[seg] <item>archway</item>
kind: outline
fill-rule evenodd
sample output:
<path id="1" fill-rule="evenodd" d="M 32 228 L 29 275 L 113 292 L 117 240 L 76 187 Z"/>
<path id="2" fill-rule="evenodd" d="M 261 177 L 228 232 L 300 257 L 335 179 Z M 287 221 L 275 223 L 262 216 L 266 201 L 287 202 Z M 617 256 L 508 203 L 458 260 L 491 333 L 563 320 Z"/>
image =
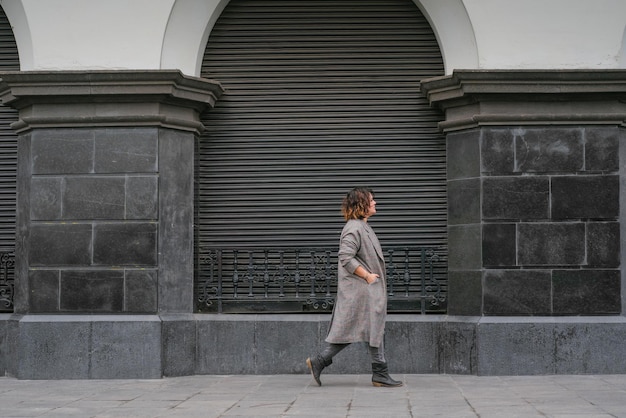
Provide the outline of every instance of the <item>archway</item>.
<path id="1" fill-rule="evenodd" d="M 161 64 L 162 69 L 180 69 L 186 74 L 199 76 L 206 44 L 213 26 L 230 0 L 176 0 L 173 6 L 164 37 Z M 446 75 L 450 74 L 455 68 L 470 69 L 478 69 L 478 55 L 473 28 L 463 4 L 462 0 L 413 0 L 428 21 L 437 38 L 444 61 Z"/>
<path id="2" fill-rule="evenodd" d="M 203 118 L 207 131 L 200 137 L 197 154 L 196 232 L 199 288 L 206 289 L 211 278 L 203 263 L 204 259 L 214 260 L 217 255 L 205 256 L 209 250 L 255 249 L 262 261 L 249 252 L 241 263 L 260 263 L 254 276 L 264 267 L 269 277 L 267 248 L 283 252 L 279 261 L 292 248 L 335 248 L 342 222 L 338 206 L 345 192 L 357 184 L 371 185 L 377 193 L 380 212 L 372 222 L 384 247 L 396 247 L 413 251 L 394 250 L 403 265 L 397 269 L 418 271 L 414 280 L 399 274 L 397 286 L 408 295 L 423 288 L 418 274 L 424 270 L 422 249 L 427 248 L 439 284 L 445 279 L 446 233 L 446 178 L 445 139 L 437 127 L 443 115 L 433 110 L 420 91 L 420 79 L 443 75 L 443 61 L 431 26 L 411 1 L 320 0 L 307 2 L 231 0 L 213 28 L 204 57 L 201 76 L 220 81 L 226 91 L 215 108 Z M 287 282 L 297 283 L 288 273 L 273 284 L 281 295 Z M 332 261 L 311 257 L 306 263 L 319 263 L 332 270 Z M 229 286 L 237 297 L 238 282 L 217 286 L 224 291 Z M 248 277 L 250 298 L 258 278 Z M 325 272 L 324 284 L 327 292 L 332 275 Z M 318 284 L 311 278 L 311 294 Z M 439 299 L 431 304 L 441 310 Z M 413 310 L 403 303 L 400 310 Z"/>

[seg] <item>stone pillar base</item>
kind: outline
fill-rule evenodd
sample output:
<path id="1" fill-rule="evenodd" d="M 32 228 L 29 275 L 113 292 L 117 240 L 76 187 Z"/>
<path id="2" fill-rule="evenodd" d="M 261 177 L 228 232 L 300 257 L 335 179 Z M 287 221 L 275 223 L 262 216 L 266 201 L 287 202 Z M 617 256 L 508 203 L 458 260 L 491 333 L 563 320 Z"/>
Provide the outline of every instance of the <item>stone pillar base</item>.
<path id="1" fill-rule="evenodd" d="M 185 315 L 119 315 L 5 315 L 0 318 L 0 363 L 6 374 L 22 379 L 148 379 L 174 376 L 218 374 L 308 374 L 304 360 L 323 348 L 330 315 Z M 392 374 L 533 375 L 557 374 L 626 374 L 626 317 L 471 317 L 391 315 L 387 323 L 386 355 Z M 340 353 L 326 372 L 337 374 L 370 374 L 370 360 L 366 343 L 352 345 Z"/>
<path id="2" fill-rule="evenodd" d="M 31 315 L 19 316 L 15 315 L 8 320 L 8 336 L 7 340 L 11 357 L 6 360 L 8 374 L 23 379 L 143 379 L 159 378 L 162 376 L 161 355 L 161 322 L 159 317 L 154 315 L 122 315 L 118 316 L 92 315 Z"/>

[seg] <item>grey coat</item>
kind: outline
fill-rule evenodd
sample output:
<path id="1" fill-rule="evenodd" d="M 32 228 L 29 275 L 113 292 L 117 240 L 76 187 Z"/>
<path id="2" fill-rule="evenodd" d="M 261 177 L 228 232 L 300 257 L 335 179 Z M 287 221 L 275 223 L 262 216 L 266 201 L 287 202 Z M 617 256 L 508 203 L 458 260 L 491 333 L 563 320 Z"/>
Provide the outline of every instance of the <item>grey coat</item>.
<path id="1" fill-rule="evenodd" d="M 339 343 L 368 342 L 371 347 L 380 347 L 383 340 L 387 306 L 385 267 L 384 256 L 379 242 L 374 232 L 365 220 L 349 220 L 344 227 L 341 235 L 338 256 L 338 289 L 329 332 L 326 341 L 330 343 Z M 353 273 L 359 265 L 363 266 L 368 272 L 377 273 L 379 277 L 372 285 Z"/>

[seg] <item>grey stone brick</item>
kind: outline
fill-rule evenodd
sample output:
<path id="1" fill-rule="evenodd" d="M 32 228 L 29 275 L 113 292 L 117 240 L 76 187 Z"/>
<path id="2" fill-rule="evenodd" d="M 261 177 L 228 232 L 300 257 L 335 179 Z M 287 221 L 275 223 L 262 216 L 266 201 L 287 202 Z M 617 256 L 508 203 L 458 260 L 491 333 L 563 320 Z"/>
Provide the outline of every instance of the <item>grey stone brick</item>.
<path id="1" fill-rule="evenodd" d="M 168 377 L 192 375 L 195 374 L 197 340 L 196 331 L 196 322 L 191 314 L 182 315 L 165 315 L 161 316 L 162 322 L 162 328 L 163 374 Z"/>
<path id="2" fill-rule="evenodd" d="M 518 264 L 523 266 L 544 265 L 583 265 L 585 261 L 585 223 L 520 223 L 518 227 Z"/>
<path id="3" fill-rule="evenodd" d="M 254 333 L 258 336 L 255 339 L 255 374 L 273 374 L 278 368 L 283 373 L 296 373 L 302 369 L 304 359 L 301 353 L 315 348 L 317 323 L 297 323 L 292 321 L 266 320 L 257 322 Z M 263 338 L 258 335 L 273 336 L 272 338 Z"/>
<path id="4" fill-rule="evenodd" d="M 197 365 L 196 369 L 198 374 L 254 374 L 255 366 L 255 323 L 251 321 L 242 322 L 238 321 L 198 321 L 198 328 Z"/>
<path id="5" fill-rule="evenodd" d="M 621 310 L 621 279 L 619 270 L 553 270 L 553 297 L 554 315 L 598 315 L 619 314 Z"/>
<path id="6" fill-rule="evenodd" d="M 448 188 L 447 192 L 448 198 L 448 225 L 467 224 L 480 222 L 480 178 L 471 179 L 448 181 Z"/>
<path id="7" fill-rule="evenodd" d="M 592 175 L 590 176 L 556 176 L 551 178 L 551 188 L 552 192 L 551 199 L 552 219 L 575 219 L 579 218 L 612 219 L 617 218 L 619 214 L 619 177 L 615 175 Z"/>
<path id="8" fill-rule="evenodd" d="M 585 129 L 585 167 L 586 171 L 593 171 L 614 172 L 619 169 L 619 137 L 620 133 L 619 128 L 613 127 L 589 127 Z"/>
<path id="9" fill-rule="evenodd" d="M 385 356 L 389 365 L 390 373 L 406 373 L 410 372 L 423 373 L 439 373 L 441 361 L 444 356 L 443 348 L 438 338 L 441 334 L 441 324 L 435 321 L 426 322 L 388 321 L 385 328 Z M 370 361 L 366 359 L 355 372 L 367 371 Z M 440 347 L 434 351 L 432 347 Z M 392 340 L 396 344 L 389 344 Z"/>
<path id="10" fill-rule="evenodd" d="M 514 172 L 514 130 L 508 129 L 483 129 L 481 140 L 481 172 L 492 174 L 509 174 Z"/>
<path id="11" fill-rule="evenodd" d="M 620 224 L 617 222 L 589 222 L 587 225 L 587 265 L 593 267 L 603 267 L 616 268 L 620 266 Z"/>
<path id="12" fill-rule="evenodd" d="M 626 328 L 620 323 L 603 322 L 603 318 L 578 323 L 557 323 L 555 327 L 555 342 L 556 373 L 568 375 L 585 374 L 615 374 L 619 370 L 626 370 L 626 357 L 624 353 L 624 341 L 626 341 Z"/>
<path id="13" fill-rule="evenodd" d="M 65 189 L 63 195 L 63 218 L 69 220 L 90 220 L 101 219 L 120 220 L 124 218 L 125 200 L 125 179 L 122 177 L 92 177 L 69 177 L 65 179 Z"/>
<path id="14" fill-rule="evenodd" d="M 533 172 L 576 172 L 584 169 L 584 149 L 582 129 L 576 128 L 538 128 L 536 129 L 517 130 L 515 142 L 516 171 L 524 173 Z"/>
<path id="15" fill-rule="evenodd" d="M 157 219 L 158 215 L 158 177 L 154 176 L 129 176 L 126 181 L 126 219 L 137 219 L 146 220 Z"/>
<path id="16" fill-rule="evenodd" d="M 483 266 L 516 266 L 516 254 L 517 250 L 516 241 L 516 224 L 512 223 L 496 223 L 492 224 L 483 224 L 482 229 L 482 248 Z"/>
<path id="17" fill-rule="evenodd" d="M 484 275 L 484 314 L 489 315 L 551 315 L 551 271 L 533 270 L 485 270 Z"/>
<path id="18" fill-rule="evenodd" d="M 93 131 L 86 129 L 53 129 L 45 130 L 41 129 L 34 132 L 32 136 L 32 170 L 33 174 L 62 174 L 85 173 L 92 173 L 94 162 L 93 158 L 94 152 L 94 144 Z"/>
<path id="19" fill-rule="evenodd" d="M 482 280 L 482 272 L 479 270 L 471 271 L 449 271 L 447 284 L 448 288 L 448 306 L 447 313 L 450 315 L 482 315 L 482 299 L 483 295 Z"/>
<path id="20" fill-rule="evenodd" d="M 168 294 L 168 298 L 159 298 L 159 307 L 162 312 L 188 312 L 189 302 L 193 297 L 193 251 L 194 240 L 193 219 L 194 213 L 193 160 L 195 141 L 193 134 L 164 129 L 160 129 L 159 134 L 159 278 L 160 295 Z"/>
<path id="21" fill-rule="evenodd" d="M 479 177 L 480 173 L 480 155 L 479 142 L 480 130 L 448 134 L 446 139 L 447 165 L 447 176 L 448 180 Z"/>
<path id="22" fill-rule="evenodd" d="M 90 359 L 90 344 L 91 324 L 87 322 L 65 321 L 53 321 L 45 316 L 39 321 L 21 321 L 19 326 L 20 352 L 21 361 L 17 367 L 18 379 L 89 379 Z"/>
<path id="23" fill-rule="evenodd" d="M 4 373 L 5 376 L 15 376 L 15 366 L 11 364 L 15 357 L 13 356 L 15 343 L 15 338 L 13 334 L 13 323 L 16 321 L 7 320 L 6 316 L 0 319 L 0 373 Z"/>
<path id="24" fill-rule="evenodd" d="M 480 347 L 478 354 L 478 375 L 501 375 L 505 369 L 507 375 L 537 375 L 554 374 L 556 368 L 554 354 L 554 325 L 550 323 L 544 323 L 536 321 L 514 322 L 495 318 L 490 321 L 484 319 L 477 328 L 477 337 Z"/>
<path id="25" fill-rule="evenodd" d="M 139 270 L 125 270 L 125 284 L 124 299 L 125 297 L 124 311 L 128 312 L 145 313 L 156 313 L 158 309 L 157 303 L 158 299 L 157 274 L 157 270 L 150 270 L 143 269 Z"/>
<path id="26" fill-rule="evenodd" d="M 155 266 L 157 262 L 157 227 L 155 223 L 110 223 L 96 224 L 94 227 L 94 252 L 93 261 L 95 265 L 125 265 L 148 266 Z"/>
<path id="27" fill-rule="evenodd" d="M 119 270 L 85 270 L 81 271 L 75 270 L 61 271 L 60 300 L 60 309 L 64 311 L 79 312 L 83 313 L 92 312 L 121 313 L 123 309 L 124 280 L 123 271 Z"/>
<path id="28" fill-rule="evenodd" d="M 31 224 L 29 245 L 30 261 L 30 266 L 87 266 L 91 264 L 91 250 L 92 228 L 91 224 Z"/>
<path id="29" fill-rule="evenodd" d="M 156 128 L 110 128 L 95 130 L 95 173 L 153 173 L 157 171 L 158 136 Z"/>
<path id="30" fill-rule="evenodd" d="M 482 268 L 481 241 L 481 224 L 471 224 L 473 225 L 448 226 L 448 241 L 449 245 L 448 252 L 448 265 L 449 271 L 460 270 L 473 270 Z"/>
<path id="31" fill-rule="evenodd" d="M 129 317 L 131 320 L 97 321 L 92 322 L 92 336 L 90 372 L 90 379 L 157 379 L 162 377 L 161 368 L 161 323 L 156 316 L 150 320 L 139 320 L 135 317 Z"/>
<path id="32" fill-rule="evenodd" d="M 436 346 L 438 347 L 440 364 L 441 365 L 439 373 L 462 374 L 476 374 L 478 370 L 477 366 L 478 364 L 477 355 L 478 349 L 477 345 L 475 317 L 468 317 L 466 320 L 461 317 L 449 317 L 446 321 L 441 324 L 441 332 Z"/>
<path id="33" fill-rule="evenodd" d="M 61 191 L 62 177 L 31 177 L 30 200 L 30 214 L 32 220 L 60 220 L 62 215 L 62 193 Z"/>
<path id="34" fill-rule="evenodd" d="M 30 303 L 31 312 L 36 313 L 51 313 L 58 312 L 60 308 L 59 303 L 60 279 L 60 274 L 59 270 L 30 270 L 29 275 Z"/>
<path id="35" fill-rule="evenodd" d="M 483 179 L 483 196 L 482 209 L 484 219 L 502 220 L 515 219 L 529 220 L 540 219 L 548 219 L 549 213 L 549 178 L 544 176 L 536 177 L 491 177 Z"/>

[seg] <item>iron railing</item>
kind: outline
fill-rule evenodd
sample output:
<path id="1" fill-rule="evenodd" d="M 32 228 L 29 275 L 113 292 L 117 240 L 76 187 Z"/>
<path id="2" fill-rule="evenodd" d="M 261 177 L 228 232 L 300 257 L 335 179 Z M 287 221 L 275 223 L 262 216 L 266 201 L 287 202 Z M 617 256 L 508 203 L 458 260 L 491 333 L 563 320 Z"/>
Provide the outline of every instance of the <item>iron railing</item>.
<path id="1" fill-rule="evenodd" d="M 14 308 L 14 276 L 15 254 L 12 252 L 0 252 L 0 312 L 13 312 Z"/>
<path id="2" fill-rule="evenodd" d="M 204 248 L 199 251 L 196 269 L 196 311 L 201 312 L 230 313 L 241 312 L 320 312 L 332 310 L 337 283 L 337 264 L 336 249 L 322 248 Z M 445 313 L 447 303 L 445 254 L 443 248 L 411 247 L 385 248 L 387 274 L 388 310 L 394 312 Z"/>

